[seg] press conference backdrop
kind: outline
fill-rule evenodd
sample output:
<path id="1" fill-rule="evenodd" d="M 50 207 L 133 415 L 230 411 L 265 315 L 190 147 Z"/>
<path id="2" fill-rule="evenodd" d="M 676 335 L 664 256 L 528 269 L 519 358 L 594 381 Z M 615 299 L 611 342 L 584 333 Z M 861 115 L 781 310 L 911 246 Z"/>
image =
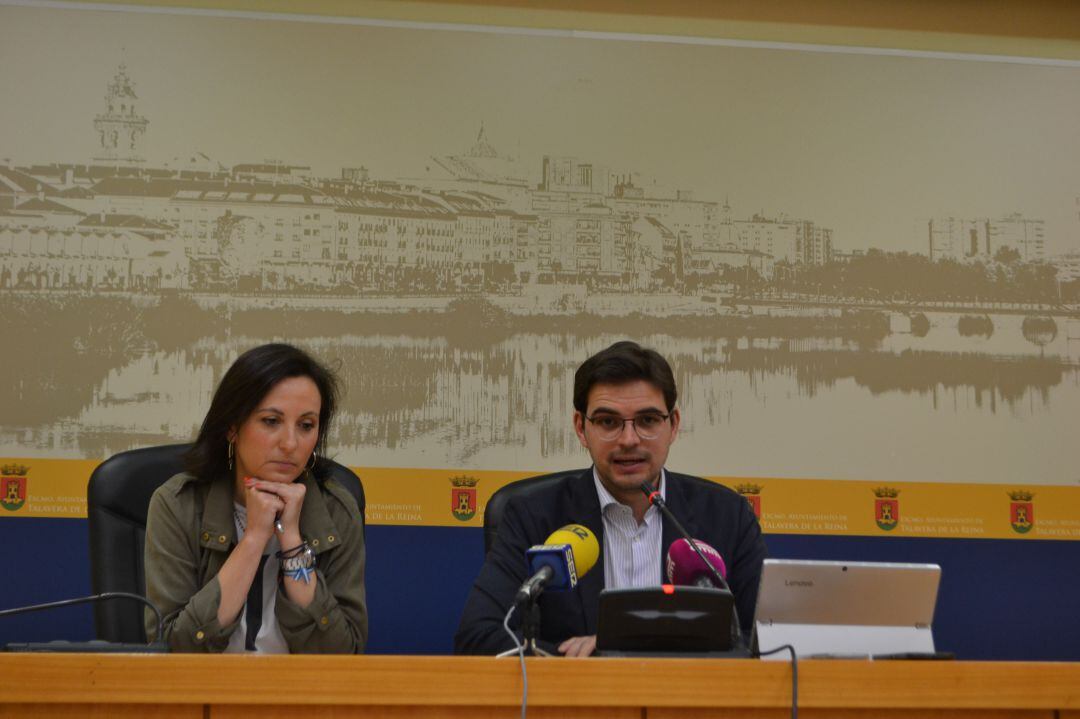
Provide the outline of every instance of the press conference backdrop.
<path id="1" fill-rule="evenodd" d="M 1080 628 L 1063 604 L 1080 552 L 1080 468 L 1074 436 L 1080 405 L 1080 63 L 1068 60 L 738 43 L 704 38 L 595 35 L 306 17 L 0 5 L 0 61 L 19 72 L 0 73 L 0 330 L 7 341 L 0 381 L 0 539 L 30 580 L 3 602 L 46 600 L 86 592 L 85 483 L 94 465 L 119 450 L 191 439 L 222 373 L 242 350 L 270 339 L 300 343 L 339 369 L 348 393 L 331 442 L 337 460 L 358 469 L 368 493 L 373 650 L 444 651 L 482 553 L 478 524 L 490 493 L 515 478 L 587 463 L 570 425 L 573 371 L 584 357 L 617 339 L 631 337 L 664 353 L 676 368 L 684 423 L 671 466 L 713 478 L 743 493 L 759 515 L 774 555 L 939 561 L 945 569 L 938 643 L 973 657 L 1080 658 Z M 0 638 L 89 633 L 89 612 L 0 628 Z M 447 576 L 447 592 L 423 595 L 431 574 Z"/>

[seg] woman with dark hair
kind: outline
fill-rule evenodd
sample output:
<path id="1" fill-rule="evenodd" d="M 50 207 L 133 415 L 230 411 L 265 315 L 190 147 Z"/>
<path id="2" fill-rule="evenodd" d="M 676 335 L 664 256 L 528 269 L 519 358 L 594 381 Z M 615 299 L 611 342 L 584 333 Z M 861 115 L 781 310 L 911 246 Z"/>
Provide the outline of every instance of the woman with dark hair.
<path id="1" fill-rule="evenodd" d="M 187 461 L 188 471 L 171 478 L 153 494 L 148 512 L 145 560 L 147 595 L 165 614 L 165 640 L 172 651 L 296 653 L 359 653 L 367 639 L 363 519 L 354 496 L 329 477 L 323 449 L 337 403 L 337 383 L 333 374 L 305 352 L 286 344 L 267 344 L 247 351 L 236 360 L 220 382 Z M 156 632 L 155 622 L 147 621 L 148 637 Z"/>

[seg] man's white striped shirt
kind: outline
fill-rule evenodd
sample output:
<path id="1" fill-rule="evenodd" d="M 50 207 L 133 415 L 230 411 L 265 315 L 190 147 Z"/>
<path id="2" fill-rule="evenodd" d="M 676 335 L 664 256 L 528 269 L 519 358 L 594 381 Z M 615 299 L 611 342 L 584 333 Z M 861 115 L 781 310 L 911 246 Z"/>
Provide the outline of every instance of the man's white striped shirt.
<path id="1" fill-rule="evenodd" d="M 662 517 L 658 508 L 654 506 L 648 507 L 641 525 L 636 521 L 631 508 L 618 502 L 603 485 L 594 466 L 593 471 L 594 481 L 600 502 L 604 537 L 604 560 L 605 588 L 625 588 L 655 586 L 661 583 L 662 551 Z M 666 474 L 661 469 L 660 495 L 666 499 Z"/>

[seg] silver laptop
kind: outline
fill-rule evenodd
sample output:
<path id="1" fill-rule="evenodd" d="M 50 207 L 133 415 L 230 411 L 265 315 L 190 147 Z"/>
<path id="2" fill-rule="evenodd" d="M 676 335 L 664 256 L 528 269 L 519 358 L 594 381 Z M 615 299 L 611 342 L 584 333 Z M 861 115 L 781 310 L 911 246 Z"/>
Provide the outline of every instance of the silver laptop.
<path id="1" fill-rule="evenodd" d="M 755 637 L 758 649 L 763 652 L 787 644 L 792 645 L 799 657 L 836 657 L 934 653 L 931 625 L 936 604 L 941 568 L 935 564 L 919 564 L 765 559 L 754 619 Z M 784 660 L 790 657 L 786 651 L 762 658 Z"/>

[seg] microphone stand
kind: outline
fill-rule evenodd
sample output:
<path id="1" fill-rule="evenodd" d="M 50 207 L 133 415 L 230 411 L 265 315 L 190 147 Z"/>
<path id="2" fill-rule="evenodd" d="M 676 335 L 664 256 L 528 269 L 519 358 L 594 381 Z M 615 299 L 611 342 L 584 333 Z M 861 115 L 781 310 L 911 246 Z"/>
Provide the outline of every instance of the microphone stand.
<path id="1" fill-rule="evenodd" d="M 656 489 L 647 480 L 638 485 L 650 502 L 660 510 L 665 518 L 671 522 L 681 536 L 686 539 L 689 545 L 709 569 L 721 589 L 725 590 L 733 596 L 732 611 L 734 623 L 732 631 L 732 636 L 737 646 L 745 646 L 742 634 L 737 607 L 734 601 L 734 596 L 727 582 L 717 569 L 704 555 L 694 540 L 669 509 L 664 499 Z"/>
<path id="2" fill-rule="evenodd" d="M 551 654 L 537 645 L 536 641 L 539 634 L 541 619 L 541 611 L 536 597 L 531 596 L 526 606 L 523 611 L 522 624 L 523 639 L 528 650 L 535 656 L 544 656 L 548 657 L 552 656 Z"/>
<path id="3" fill-rule="evenodd" d="M 516 606 L 522 617 L 522 630 L 524 650 L 535 656 L 551 657 L 553 655 L 537 645 L 536 639 L 539 634 L 541 619 L 541 614 L 536 595 L 530 593 L 525 601 L 518 601 Z M 499 653 L 495 657 L 506 657 L 515 655 L 519 653 L 519 648 L 514 648 Z"/>

